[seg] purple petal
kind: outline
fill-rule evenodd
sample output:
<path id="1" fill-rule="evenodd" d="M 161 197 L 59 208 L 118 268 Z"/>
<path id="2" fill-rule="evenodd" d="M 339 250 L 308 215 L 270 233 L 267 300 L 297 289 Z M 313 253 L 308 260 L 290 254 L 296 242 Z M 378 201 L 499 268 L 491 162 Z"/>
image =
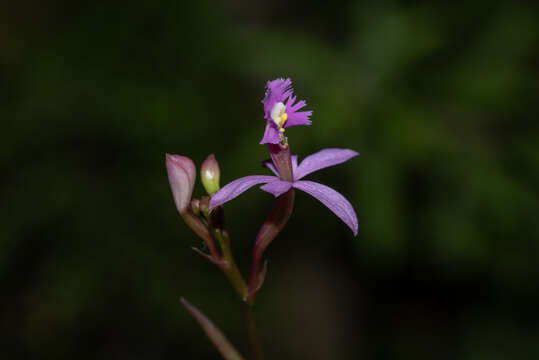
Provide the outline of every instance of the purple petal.
<path id="1" fill-rule="evenodd" d="M 281 138 L 280 138 L 278 129 L 276 129 L 275 124 L 271 121 L 267 121 L 265 131 L 262 139 L 261 140 L 259 144 L 267 144 L 265 143 L 277 144 L 281 142 Z"/>
<path id="2" fill-rule="evenodd" d="M 292 95 L 292 82 L 290 78 L 285 79 L 281 78 L 277 78 L 277 79 L 267 82 L 266 87 L 266 91 L 265 96 L 262 102 L 264 105 L 264 110 L 266 117 L 266 119 L 271 120 L 270 113 L 274 105 L 278 102 L 283 102 Z"/>
<path id="3" fill-rule="evenodd" d="M 312 121 L 308 118 L 312 115 L 312 111 L 306 111 L 304 112 L 287 112 L 288 118 L 286 122 L 283 127 L 287 128 L 295 126 L 308 126 L 312 124 Z"/>
<path id="4" fill-rule="evenodd" d="M 226 185 L 217 192 L 211 197 L 210 204 L 210 210 L 229 201 L 233 199 L 253 186 L 261 183 L 265 183 L 277 180 L 279 178 L 272 176 L 254 175 L 240 178 L 233 181 Z"/>
<path id="5" fill-rule="evenodd" d="M 283 127 L 285 128 L 302 125 L 311 125 L 312 121 L 308 119 L 312 115 L 312 111 L 305 111 L 299 112 L 297 111 L 307 105 L 303 99 L 294 104 L 296 97 L 291 95 L 285 105 L 288 117 L 286 122 Z"/>
<path id="6" fill-rule="evenodd" d="M 278 171 L 273 163 L 271 158 L 269 159 L 265 159 L 267 160 L 262 161 L 262 166 L 267 168 L 271 170 L 276 176 L 280 176 L 279 175 Z"/>
<path id="7" fill-rule="evenodd" d="M 292 185 L 298 189 L 306 192 L 316 198 L 326 206 L 342 220 L 347 225 L 348 225 L 355 235 L 357 235 L 358 229 L 358 223 L 357 216 L 350 202 L 339 193 L 332 189 L 324 185 L 310 181 L 297 181 Z"/>
<path id="8" fill-rule="evenodd" d="M 311 173 L 320 169 L 339 164 L 344 162 L 360 154 L 350 149 L 337 149 L 331 148 L 329 149 L 324 149 L 318 152 L 308 156 L 301 162 L 294 174 L 295 180 L 298 180 Z"/>
<path id="9" fill-rule="evenodd" d="M 294 174 L 297 170 L 298 166 L 298 156 L 296 155 L 291 155 L 292 169 Z"/>
<path id="10" fill-rule="evenodd" d="M 272 194 L 276 197 L 280 196 L 281 195 L 287 191 L 292 187 L 292 183 L 287 181 L 278 180 L 276 181 L 268 182 L 268 183 L 260 187 L 260 189 L 267 192 Z"/>

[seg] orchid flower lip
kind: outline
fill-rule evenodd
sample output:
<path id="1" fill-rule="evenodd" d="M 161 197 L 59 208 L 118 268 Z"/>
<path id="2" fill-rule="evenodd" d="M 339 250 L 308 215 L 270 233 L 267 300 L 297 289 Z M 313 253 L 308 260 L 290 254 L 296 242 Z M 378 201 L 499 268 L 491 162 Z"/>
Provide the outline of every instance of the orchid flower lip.
<path id="1" fill-rule="evenodd" d="M 312 115 L 312 111 L 298 111 L 307 105 L 303 99 L 296 102 L 296 98 L 293 94 L 292 82 L 290 78 L 278 78 L 267 82 L 265 96 L 262 102 L 264 106 L 264 117 L 266 120 L 266 126 L 264 134 L 260 144 L 271 144 L 286 143 L 286 139 L 283 134 L 286 128 L 296 126 L 306 126 L 311 125 L 311 120 L 308 118 Z"/>

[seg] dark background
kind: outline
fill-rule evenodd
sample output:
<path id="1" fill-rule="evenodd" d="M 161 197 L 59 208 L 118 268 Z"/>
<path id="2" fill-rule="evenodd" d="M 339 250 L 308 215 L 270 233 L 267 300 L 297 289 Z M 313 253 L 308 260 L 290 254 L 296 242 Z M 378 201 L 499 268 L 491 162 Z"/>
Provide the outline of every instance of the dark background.
<path id="1" fill-rule="evenodd" d="M 213 319 L 246 354 L 239 303 L 223 275 L 189 249 L 201 243 L 181 221 L 173 204 L 164 166 L 164 152 L 188 155 L 198 164 L 212 151 L 221 163 L 223 184 L 243 175 L 268 173 L 259 167 L 268 152 L 259 143 L 264 126 L 261 102 L 266 80 L 287 75 L 293 79 L 298 96 L 307 100 L 314 125 L 287 130 L 293 151 L 302 157 L 326 147 L 353 148 L 362 156 L 309 177 L 342 192 L 358 211 L 360 226 L 357 239 L 332 213 L 309 196 L 298 192 L 295 211 L 286 229 L 269 248 L 269 276 L 257 300 L 256 315 L 269 359 L 539 359 L 539 226 L 539 127 L 537 121 L 539 85 L 539 7 L 507 1 L 431 2 L 401 1 L 360 2 L 288 1 L 36 1 L 2 2 L 0 9 L 0 349 L 4 359 L 218 359 L 218 354 L 177 300 L 183 295 Z M 273 201 L 269 194 L 253 189 L 227 205 L 227 217 L 235 254 L 245 274 L 254 237 Z M 198 183 L 194 195 L 204 194 Z"/>

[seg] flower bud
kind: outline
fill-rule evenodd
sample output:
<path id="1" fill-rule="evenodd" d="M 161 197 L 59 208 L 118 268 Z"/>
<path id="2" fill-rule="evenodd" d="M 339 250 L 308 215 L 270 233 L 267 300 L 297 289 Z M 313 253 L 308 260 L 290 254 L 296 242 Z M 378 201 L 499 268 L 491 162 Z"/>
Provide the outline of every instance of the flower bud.
<path id="1" fill-rule="evenodd" d="M 204 187 L 207 193 L 211 195 L 218 191 L 220 188 L 219 182 L 220 178 L 220 171 L 218 163 L 213 154 L 210 154 L 202 164 L 201 169 L 201 180 Z"/>
<path id="2" fill-rule="evenodd" d="M 176 206 L 181 215 L 183 214 L 189 206 L 192 194 L 196 176 L 196 169 L 192 160 L 187 157 L 176 155 L 166 154 L 166 166 L 170 185 Z"/>

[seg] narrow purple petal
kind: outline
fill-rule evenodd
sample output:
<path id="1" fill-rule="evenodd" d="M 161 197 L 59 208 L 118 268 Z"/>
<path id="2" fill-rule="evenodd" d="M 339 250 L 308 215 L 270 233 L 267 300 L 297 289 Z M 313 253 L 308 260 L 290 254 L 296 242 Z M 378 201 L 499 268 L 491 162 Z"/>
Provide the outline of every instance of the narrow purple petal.
<path id="1" fill-rule="evenodd" d="M 357 235 L 358 229 L 358 223 L 357 216 L 350 202 L 339 193 L 332 189 L 324 185 L 310 181 L 297 181 L 292 185 L 298 189 L 306 192 L 316 198 L 326 206 L 342 220 L 347 225 L 348 225 L 355 235 Z"/>
<path id="2" fill-rule="evenodd" d="M 285 128 L 302 125 L 311 125 L 312 121 L 308 119 L 312 115 L 312 111 L 305 111 L 299 112 L 297 111 L 307 105 L 303 99 L 294 104 L 296 97 L 294 96 L 290 96 L 285 104 L 288 117 L 284 127 Z"/>
<path id="3" fill-rule="evenodd" d="M 300 109 L 306 106 L 307 104 L 305 100 L 301 100 L 294 104 L 295 98 L 295 96 L 290 103 L 290 105 L 289 109 L 292 111 L 296 112 Z"/>
<path id="4" fill-rule="evenodd" d="M 312 121 L 308 118 L 312 115 L 312 111 L 298 112 L 289 112 L 287 111 L 288 118 L 286 122 L 283 127 L 287 128 L 295 126 L 308 126 L 312 124 Z"/>
<path id="5" fill-rule="evenodd" d="M 259 184 L 274 181 L 279 179 L 274 176 L 252 175 L 254 176 L 249 176 L 240 178 L 233 181 L 226 185 L 217 192 L 211 197 L 210 204 L 210 210 L 229 201 L 233 199 L 253 186 Z"/>
<path id="6" fill-rule="evenodd" d="M 262 161 L 262 166 L 267 168 L 271 170 L 276 176 L 280 176 L 279 175 L 278 171 L 273 163 L 271 158 L 269 159 L 265 159 L 267 160 Z"/>
<path id="7" fill-rule="evenodd" d="M 360 154 L 350 149 L 340 149 L 330 148 L 328 149 L 324 149 L 318 152 L 308 156 L 301 162 L 294 174 L 295 180 L 298 180 L 311 173 L 320 169 L 339 164 L 344 162 Z"/>
<path id="8" fill-rule="evenodd" d="M 278 129 L 277 130 L 273 122 L 267 121 L 265 131 L 263 137 L 260 142 L 260 144 L 267 144 L 265 143 L 277 144 L 281 142 Z"/>
<path id="9" fill-rule="evenodd" d="M 298 156 L 296 155 L 291 155 L 292 168 L 293 172 L 294 173 L 295 173 L 298 167 Z"/>
<path id="10" fill-rule="evenodd" d="M 260 187 L 260 189 L 267 192 L 272 194 L 276 197 L 280 196 L 281 195 L 287 191 L 292 187 L 292 183 L 287 181 L 278 180 L 276 181 L 272 181 Z"/>

